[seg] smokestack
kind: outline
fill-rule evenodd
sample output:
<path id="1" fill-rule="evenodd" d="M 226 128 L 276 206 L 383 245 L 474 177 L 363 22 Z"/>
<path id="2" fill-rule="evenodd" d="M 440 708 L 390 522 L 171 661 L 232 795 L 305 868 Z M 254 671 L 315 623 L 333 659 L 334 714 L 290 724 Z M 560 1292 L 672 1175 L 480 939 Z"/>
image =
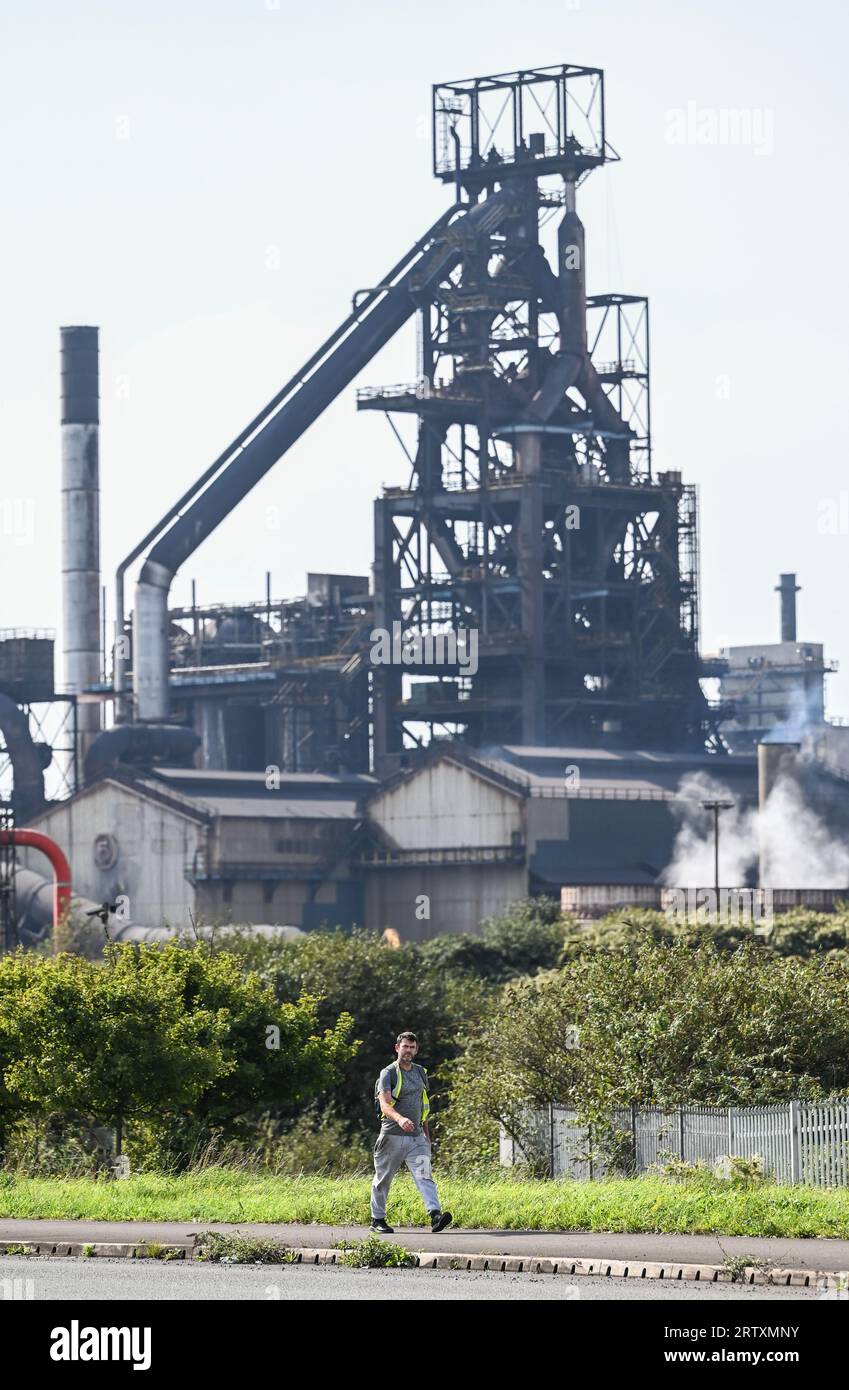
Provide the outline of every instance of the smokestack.
<path id="1" fill-rule="evenodd" d="M 778 782 L 786 778 L 799 782 L 801 744 L 788 742 L 760 742 L 757 747 L 759 820 L 761 827 L 761 836 L 759 860 L 759 887 L 775 887 L 776 872 L 780 866 L 770 864 L 764 838 L 764 814 L 769 796 Z"/>
<path id="2" fill-rule="evenodd" d="M 780 582 L 775 591 L 780 592 L 781 614 L 781 642 L 795 642 L 797 638 L 796 613 L 796 600 L 795 595 L 800 591 L 800 587 L 796 583 L 796 577 L 795 573 L 780 574 Z"/>
<path id="3" fill-rule="evenodd" d="M 98 327 L 76 326 L 61 328 L 62 533 L 63 673 L 65 691 L 78 696 L 101 677 L 99 517 L 99 410 Z M 100 727 L 100 705 L 81 701 L 77 710 L 78 756 L 81 762 Z"/>

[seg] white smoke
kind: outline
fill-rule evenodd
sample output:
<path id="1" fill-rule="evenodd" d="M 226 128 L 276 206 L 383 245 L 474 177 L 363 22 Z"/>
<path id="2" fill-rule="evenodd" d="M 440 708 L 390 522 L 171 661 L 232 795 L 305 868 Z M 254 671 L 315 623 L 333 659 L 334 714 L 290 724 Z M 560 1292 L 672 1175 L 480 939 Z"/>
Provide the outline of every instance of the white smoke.
<path id="1" fill-rule="evenodd" d="M 735 806 L 719 813 L 719 878 L 721 887 L 739 887 L 757 879 L 761 850 L 769 867 L 769 888 L 841 888 L 849 886 L 849 844 L 833 838 L 817 814 L 806 805 L 797 782 L 785 776 L 774 787 L 762 812 Z M 700 805 L 707 800 L 731 800 L 726 787 L 705 774 L 691 774 L 682 779 L 677 798 L 671 807 L 679 822 L 671 861 L 661 876 L 666 885 L 688 888 L 703 888 L 714 884 L 714 816 Z"/>
<path id="2" fill-rule="evenodd" d="M 833 838 L 824 823 L 805 802 L 798 784 L 791 778 L 784 777 L 774 786 L 763 811 L 757 819 L 759 831 L 763 837 L 770 887 L 783 888 L 843 888 L 849 885 L 849 843 Z"/>
<path id="3" fill-rule="evenodd" d="M 714 884 L 714 848 L 713 815 L 702 807 L 702 802 L 710 800 L 730 800 L 727 788 L 706 774 L 697 773 L 685 776 L 681 782 L 676 800 L 670 806 L 679 823 L 671 861 L 661 877 L 666 885 L 681 887 L 705 887 Z M 748 871 L 757 865 L 759 851 L 755 811 L 741 808 L 735 804 L 733 808 L 720 812 L 720 885 L 726 887 L 737 887 L 746 884 Z"/>
<path id="4" fill-rule="evenodd" d="M 804 743 L 811 734 L 822 727 L 824 715 L 822 693 L 813 688 L 797 688 L 789 692 L 787 712 L 785 719 L 768 730 L 763 736 L 762 742 Z"/>

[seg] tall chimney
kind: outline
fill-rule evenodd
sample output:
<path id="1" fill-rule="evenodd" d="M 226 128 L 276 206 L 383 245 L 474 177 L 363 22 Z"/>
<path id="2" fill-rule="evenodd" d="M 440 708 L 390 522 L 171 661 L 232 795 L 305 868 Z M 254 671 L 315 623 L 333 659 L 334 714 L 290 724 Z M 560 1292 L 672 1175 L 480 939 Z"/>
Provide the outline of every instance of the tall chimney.
<path id="1" fill-rule="evenodd" d="M 86 687 L 101 679 L 99 515 L 99 407 L 98 328 L 85 326 L 61 327 L 62 535 L 63 677 L 66 692 L 80 696 Z M 80 764 L 101 727 L 100 706 L 95 702 L 79 702 L 77 714 L 78 743 L 77 754 Z"/>
<path id="2" fill-rule="evenodd" d="M 796 615 L 796 600 L 795 595 L 800 591 L 800 587 L 796 583 L 796 573 L 782 573 L 780 577 L 780 582 L 775 591 L 780 592 L 781 614 L 781 642 L 795 642 L 797 638 Z"/>

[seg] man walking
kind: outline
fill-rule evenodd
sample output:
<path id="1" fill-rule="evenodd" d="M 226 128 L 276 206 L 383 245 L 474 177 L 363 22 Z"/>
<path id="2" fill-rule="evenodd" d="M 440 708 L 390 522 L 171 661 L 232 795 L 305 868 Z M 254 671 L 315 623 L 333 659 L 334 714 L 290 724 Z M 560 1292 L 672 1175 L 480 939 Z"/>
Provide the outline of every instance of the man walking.
<path id="1" fill-rule="evenodd" d="M 383 1069 L 378 1080 L 377 1097 L 381 1114 L 381 1131 L 374 1150 L 375 1175 L 371 1195 L 371 1230 L 390 1235 L 394 1231 L 386 1222 L 386 1203 L 393 1178 L 405 1162 L 425 1203 L 434 1233 L 444 1230 L 453 1220 L 450 1212 L 441 1211 L 437 1189 L 431 1175 L 431 1146 L 427 1120 L 429 1109 L 426 1072 L 414 1059 L 419 1048 L 415 1034 L 406 1031 L 399 1034 L 395 1046 L 397 1061 Z"/>

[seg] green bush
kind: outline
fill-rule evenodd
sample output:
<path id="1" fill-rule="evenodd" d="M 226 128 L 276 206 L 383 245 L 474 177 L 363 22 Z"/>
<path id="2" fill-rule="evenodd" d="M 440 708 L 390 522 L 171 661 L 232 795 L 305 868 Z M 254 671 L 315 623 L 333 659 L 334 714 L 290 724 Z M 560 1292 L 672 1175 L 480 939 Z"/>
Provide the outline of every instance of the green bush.
<path id="1" fill-rule="evenodd" d="M 66 955 L 50 958 L 28 957 L 23 951 L 0 959 L 0 1121 L 6 1130 L 27 1118 L 55 1113 L 91 1117 L 119 1132 L 130 1122 L 154 1144 L 160 1135 L 178 1159 L 184 1158 L 208 1136 L 238 1136 L 251 1128 L 251 1117 L 265 1106 L 305 1104 L 333 1083 L 356 1048 L 349 1040 L 352 1019 L 344 1013 L 321 1031 L 317 1018 L 318 1002 L 304 994 L 294 1002 L 280 1002 L 255 973 L 244 975 L 236 958 L 198 943 L 189 947 L 173 942 L 163 947 L 112 946 L 104 966 Z"/>
<path id="2" fill-rule="evenodd" d="M 417 951 L 431 969 L 458 975 L 470 975 L 490 984 L 501 984 L 510 979 L 552 968 L 559 963 L 564 947 L 568 920 L 561 917 L 558 906 L 552 899 L 539 898 L 516 903 L 503 917 L 484 920 L 479 935 L 455 934 L 442 935 L 420 944 Z"/>
<path id="3" fill-rule="evenodd" d="M 714 1165 L 714 1177 L 735 1187 L 748 1188 L 764 1184 L 767 1180 L 763 1158 L 756 1154 L 751 1156 L 733 1155 L 721 1156 Z"/>
<path id="4" fill-rule="evenodd" d="M 102 1145 L 103 1134 L 98 1132 L 91 1118 L 68 1112 L 52 1112 L 44 1115 L 29 1115 L 19 1120 L 9 1129 L 5 1157 L 5 1167 L 21 1176 L 41 1177 L 62 1176 L 84 1177 L 110 1172 L 111 1146 Z"/>
<path id="5" fill-rule="evenodd" d="M 648 932 L 624 948 L 582 954 L 555 972 L 507 985 L 498 1004 L 474 1032 L 465 1051 L 452 1070 L 447 1132 L 493 1136 L 501 1124 L 523 1145 L 532 1147 L 528 1113 L 552 1101 L 575 1107 L 584 1122 L 594 1125 L 594 1143 L 615 1149 L 617 1138 L 610 1111 L 633 1104 L 670 1107 L 690 1103 L 750 1105 L 791 1099 L 815 1100 L 849 1088 L 849 971 L 840 960 L 778 958 L 749 943 L 728 954 L 702 941 L 656 942 Z"/>
<path id="6" fill-rule="evenodd" d="M 759 950 L 769 956 L 806 959 L 828 955 L 849 965 L 849 911 L 844 908 L 833 913 L 818 913 L 801 907 L 778 915 L 756 937 L 752 925 L 744 922 L 713 925 L 679 924 L 659 910 L 628 908 L 619 910 L 596 922 L 582 923 L 574 919 L 564 919 L 564 938 L 562 963 L 599 950 L 612 950 L 629 948 L 650 936 L 654 941 L 672 944 L 677 941 L 703 942 L 712 944 L 719 950 L 731 952 L 746 944 L 757 944 Z"/>
<path id="7" fill-rule="evenodd" d="M 267 1142 L 265 1152 L 267 1168 L 281 1175 L 316 1174 L 331 1176 L 341 1176 L 371 1171 L 372 1166 L 372 1144 L 361 1136 L 351 1135 L 346 1124 L 330 1105 L 327 1109 L 322 1105 L 309 1107 L 290 1126 Z"/>
<path id="8" fill-rule="evenodd" d="M 258 965 L 264 982 L 274 987 L 279 1001 L 292 1001 L 305 994 L 316 999 L 318 1026 L 327 1027 L 343 1010 L 354 1017 L 352 1033 L 360 1046 L 341 1066 L 339 1079 L 327 1091 L 335 1112 L 351 1136 L 376 1135 L 377 1126 L 374 1108 L 374 1084 L 381 1069 L 393 1060 L 395 1038 L 404 1028 L 416 1031 L 420 1042 L 419 1059 L 433 1077 L 443 1060 L 456 1056 L 463 1042 L 463 1011 L 475 1012 L 480 994 L 427 964 L 412 944 L 393 949 L 374 933 L 313 932 L 301 940 L 265 943 L 261 948 L 249 942 L 246 958 Z M 293 1121 L 302 1107 L 298 1105 L 278 1111 L 281 1122 Z"/>

